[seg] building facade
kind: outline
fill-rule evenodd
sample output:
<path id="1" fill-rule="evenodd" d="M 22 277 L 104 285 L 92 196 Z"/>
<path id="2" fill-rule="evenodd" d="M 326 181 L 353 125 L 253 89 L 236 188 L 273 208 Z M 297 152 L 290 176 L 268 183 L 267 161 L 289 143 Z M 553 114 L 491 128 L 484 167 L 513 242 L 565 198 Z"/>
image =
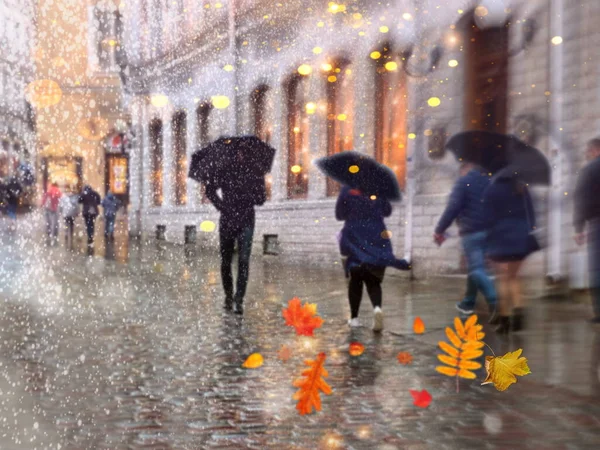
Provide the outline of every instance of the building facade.
<path id="1" fill-rule="evenodd" d="M 0 175 L 2 179 L 18 176 L 20 165 L 25 164 L 30 164 L 35 161 L 35 119 L 33 111 L 25 96 L 25 88 L 34 78 L 34 67 L 30 57 L 33 47 L 34 37 L 35 1 L 0 0 L 0 69 Z"/>
<path id="2" fill-rule="evenodd" d="M 42 193 L 50 182 L 57 182 L 64 191 L 79 191 L 84 184 L 89 184 L 103 195 L 109 188 L 126 198 L 128 193 L 128 157 L 119 137 L 127 130 L 127 118 L 122 107 L 121 69 L 117 60 L 119 46 L 120 22 L 119 2 L 111 0 L 82 1 L 78 0 L 38 0 L 37 29 L 37 41 L 34 53 L 37 82 L 54 84 L 57 94 L 54 100 L 40 105 L 37 109 L 38 165 L 38 191 Z"/>
<path id="3" fill-rule="evenodd" d="M 217 213 L 205 198 L 202 188 L 185 176 L 192 151 L 222 135 L 253 133 L 270 142 L 278 151 L 269 182 L 270 199 L 257 213 L 256 250 L 261 249 L 264 236 L 276 236 L 280 257 L 329 266 L 339 264 L 336 234 L 341 227 L 333 212 L 338 186 L 325 179 L 311 163 L 316 158 L 352 148 L 373 156 L 394 170 L 405 193 L 387 222 L 397 255 L 411 258 L 416 275 L 459 272 L 464 269 L 458 238 L 437 249 L 431 235 L 459 169 L 456 160 L 442 149 L 447 138 L 462 129 L 484 129 L 512 133 L 542 149 L 553 166 L 553 186 L 534 190 L 539 220 L 547 230 L 549 245 L 529 260 L 528 271 L 559 280 L 568 275 L 572 241 L 570 193 L 583 160 L 583 143 L 598 133 L 600 105 L 595 54 L 600 35 L 594 24 L 600 17 L 600 4 L 594 0 L 567 2 L 563 0 L 479 0 L 370 2 L 366 0 L 332 2 L 299 0 L 284 2 L 235 0 L 219 1 L 128 1 L 124 10 L 124 39 L 132 84 L 127 100 L 137 141 L 131 155 L 132 233 L 154 234 L 158 225 L 166 226 L 166 239 L 182 242 L 185 227 L 219 219 Z M 214 233 L 199 233 L 202 244 L 211 245 L 217 241 Z"/>

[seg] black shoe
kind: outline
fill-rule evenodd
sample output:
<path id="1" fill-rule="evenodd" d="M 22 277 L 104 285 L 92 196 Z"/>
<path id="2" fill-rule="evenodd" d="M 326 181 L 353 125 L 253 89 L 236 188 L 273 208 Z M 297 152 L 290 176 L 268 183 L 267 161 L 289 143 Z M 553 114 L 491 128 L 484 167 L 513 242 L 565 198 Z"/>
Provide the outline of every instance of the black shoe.
<path id="1" fill-rule="evenodd" d="M 233 308 L 233 298 L 229 296 L 226 296 L 224 304 L 224 309 L 228 311 L 231 311 Z"/>
<path id="2" fill-rule="evenodd" d="M 516 332 L 520 331 L 525 328 L 525 319 L 524 312 L 523 308 L 515 308 L 513 314 L 513 316 L 511 322 L 511 331 Z"/>
<path id="3" fill-rule="evenodd" d="M 499 320 L 498 321 L 499 325 L 496 327 L 495 332 L 501 334 L 508 334 L 508 333 L 510 329 L 510 318 L 506 316 L 499 316 Z"/>
<path id="4" fill-rule="evenodd" d="M 491 325 L 498 325 L 500 320 L 500 317 L 497 311 L 496 305 L 494 303 L 493 305 L 489 305 L 489 316 L 488 323 Z"/>
<path id="5" fill-rule="evenodd" d="M 242 315 L 244 311 L 243 310 L 243 299 L 239 299 L 237 297 L 234 301 L 233 310 L 235 314 Z"/>

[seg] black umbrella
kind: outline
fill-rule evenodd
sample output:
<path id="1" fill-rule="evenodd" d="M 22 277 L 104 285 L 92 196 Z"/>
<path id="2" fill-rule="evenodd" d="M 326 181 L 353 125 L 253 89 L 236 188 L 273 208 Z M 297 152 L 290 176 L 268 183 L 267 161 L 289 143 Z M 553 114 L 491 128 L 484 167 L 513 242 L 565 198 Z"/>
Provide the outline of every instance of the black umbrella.
<path id="1" fill-rule="evenodd" d="M 366 194 L 384 197 L 390 200 L 401 200 L 401 195 L 400 188 L 396 177 L 393 171 L 389 168 L 379 163 L 374 159 L 361 153 L 353 151 L 343 151 L 332 156 L 320 158 L 316 161 L 316 165 L 328 176 L 337 181 L 343 184 L 362 191 Z"/>
<path id="2" fill-rule="evenodd" d="M 520 140 L 516 136 L 484 131 L 466 131 L 455 134 L 447 143 L 446 148 L 453 152 L 458 160 L 473 163 L 492 173 L 496 178 L 517 177 L 528 184 L 535 184 L 550 185 L 550 164 L 542 152 Z"/>
<path id="3" fill-rule="evenodd" d="M 195 152 L 192 156 L 188 177 L 203 183 L 219 183 L 232 178 L 240 179 L 262 177 L 270 171 L 276 150 L 255 136 L 242 136 L 238 137 L 221 137 L 207 146 Z"/>

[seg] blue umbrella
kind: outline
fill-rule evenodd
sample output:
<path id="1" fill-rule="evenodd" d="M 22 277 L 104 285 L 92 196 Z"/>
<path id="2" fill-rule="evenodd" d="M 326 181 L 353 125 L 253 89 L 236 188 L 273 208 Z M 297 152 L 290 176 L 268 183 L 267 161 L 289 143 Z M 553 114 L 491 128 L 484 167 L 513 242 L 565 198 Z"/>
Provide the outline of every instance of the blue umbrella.
<path id="1" fill-rule="evenodd" d="M 344 151 L 331 156 L 321 158 L 316 161 L 316 164 L 323 173 L 340 183 L 359 190 L 368 195 L 375 195 L 386 198 L 389 200 L 401 200 L 401 195 L 400 188 L 396 177 L 393 171 L 385 165 L 379 163 L 374 159 L 364 154 L 354 151 Z"/>

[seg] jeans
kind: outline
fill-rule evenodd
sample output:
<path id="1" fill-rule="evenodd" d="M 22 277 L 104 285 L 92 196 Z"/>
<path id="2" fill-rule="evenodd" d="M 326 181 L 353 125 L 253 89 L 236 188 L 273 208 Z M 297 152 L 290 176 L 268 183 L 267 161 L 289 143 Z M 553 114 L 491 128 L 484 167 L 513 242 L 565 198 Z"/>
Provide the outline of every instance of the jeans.
<path id="1" fill-rule="evenodd" d="M 11 219 L 16 220 L 17 218 L 16 212 L 17 210 L 17 205 L 15 204 L 9 203 L 6 208 L 7 214 Z"/>
<path id="2" fill-rule="evenodd" d="M 600 318 L 600 219 L 595 219 L 587 223 L 588 232 L 587 233 L 589 265 L 590 286 L 592 297 L 592 301 L 595 317 Z"/>
<path id="3" fill-rule="evenodd" d="M 235 246 L 237 241 L 238 253 L 238 274 L 237 278 L 235 298 L 241 302 L 245 296 L 249 274 L 249 262 L 251 254 L 254 230 L 254 226 L 250 225 L 242 228 L 238 231 L 234 232 L 220 230 L 221 277 L 225 294 L 227 298 L 233 298 L 233 284 L 232 265 Z"/>
<path id="4" fill-rule="evenodd" d="M 88 240 L 88 244 L 92 244 L 94 241 L 95 225 L 96 215 L 89 215 L 87 214 L 83 216 L 84 218 Z"/>
<path id="5" fill-rule="evenodd" d="M 497 297 L 495 287 L 486 270 L 485 263 L 485 244 L 487 232 L 483 231 L 467 234 L 462 236 L 462 242 L 465 253 L 468 268 L 467 289 L 463 302 L 465 306 L 475 307 L 478 290 L 482 292 L 490 306 L 495 305 Z"/>
<path id="6" fill-rule="evenodd" d="M 47 209 L 45 211 L 46 224 L 46 228 L 48 237 L 57 238 L 59 229 L 58 219 L 59 221 L 58 212 Z"/>
<path id="7" fill-rule="evenodd" d="M 105 215 L 105 236 L 113 236 L 114 232 L 115 223 L 116 217 L 115 215 Z"/>
<path id="8" fill-rule="evenodd" d="M 70 241 L 73 237 L 74 229 L 74 224 L 75 218 L 73 217 L 65 217 L 64 220 L 65 220 L 66 234 L 66 239 Z"/>

